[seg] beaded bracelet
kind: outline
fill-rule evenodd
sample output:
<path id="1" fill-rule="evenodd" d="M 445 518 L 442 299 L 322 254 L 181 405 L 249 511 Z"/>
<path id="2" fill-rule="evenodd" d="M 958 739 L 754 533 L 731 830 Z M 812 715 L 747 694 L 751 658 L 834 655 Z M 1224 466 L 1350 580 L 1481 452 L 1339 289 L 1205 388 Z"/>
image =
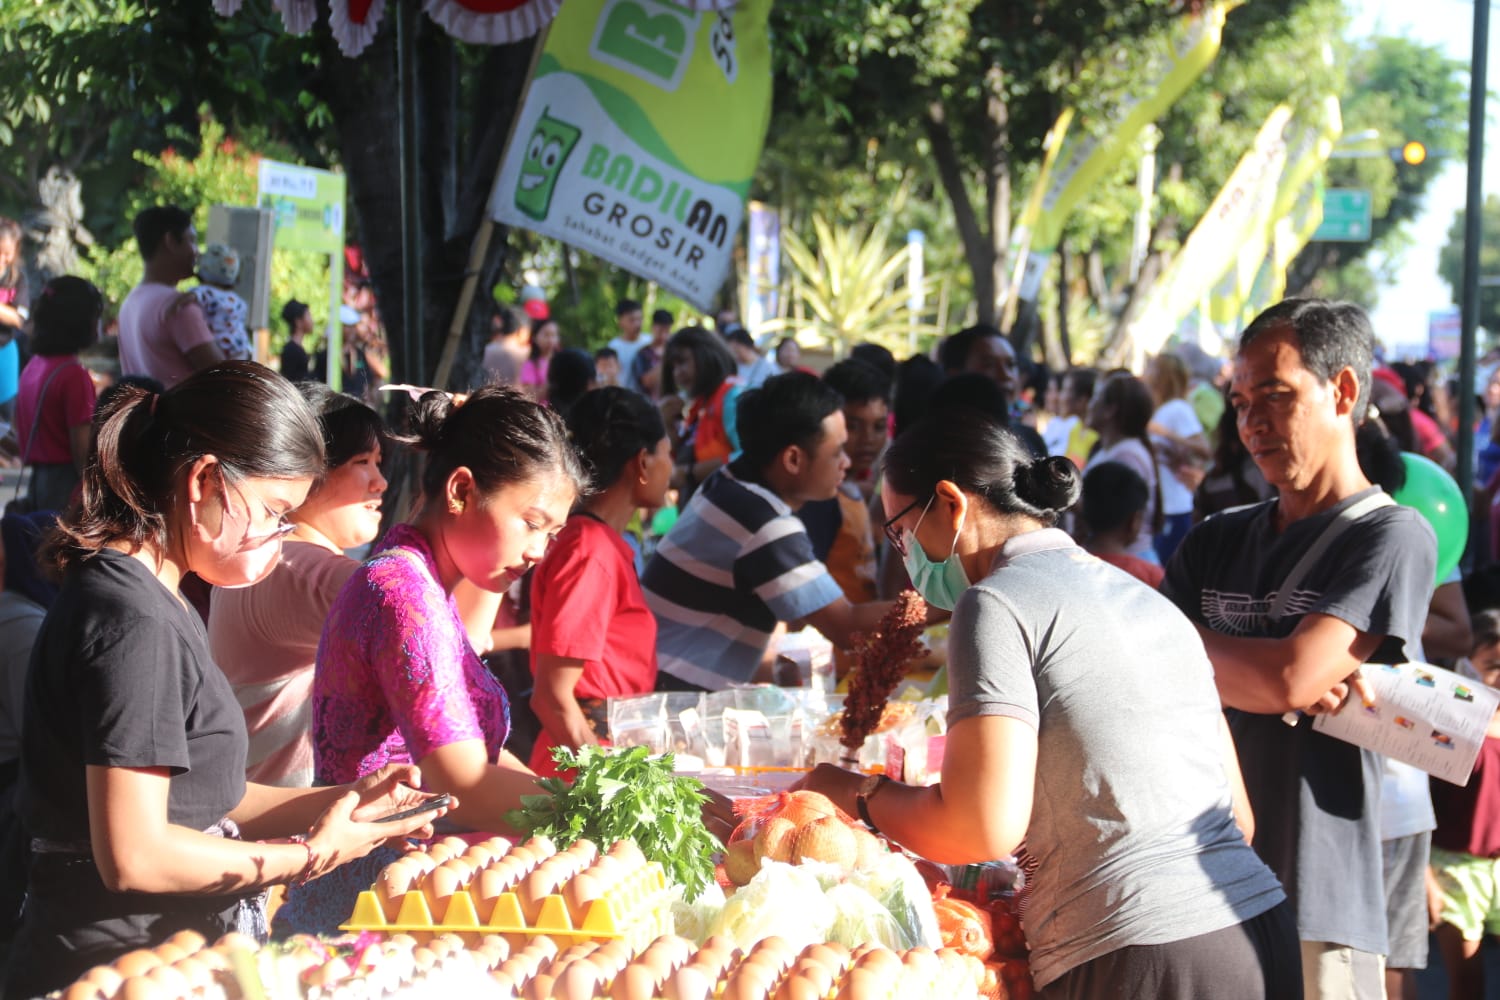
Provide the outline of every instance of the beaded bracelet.
<path id="1" fill-rule="evenodd" d="M 306 862 L 297 876 L 293 879 L 291 884 L 297 886 L 305 885 L 314 876 L 315 862 L 314 853 L 305 835 L 295 835 L 289 839 L 290 843 L 298 844 L 306 850 Z"/>

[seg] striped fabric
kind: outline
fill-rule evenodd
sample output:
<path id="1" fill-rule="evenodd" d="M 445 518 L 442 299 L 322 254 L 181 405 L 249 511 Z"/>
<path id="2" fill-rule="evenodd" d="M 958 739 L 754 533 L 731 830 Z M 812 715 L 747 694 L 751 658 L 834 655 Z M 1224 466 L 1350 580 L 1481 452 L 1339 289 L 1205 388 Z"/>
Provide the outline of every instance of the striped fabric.
<path id="1" fill-rule="evenodd" d="M 814 555 L 804 527 L 780 498 L 763 487 L 739 480 L 724 468 L 708 478 L 658 547 L 641 580 L 647 601 L 658 620 L 658 668 L 679 680 L 711 690 L 750 680 L 766 651 L 778 621 L 794 622 L 842 598 L 841 589 Z"/>

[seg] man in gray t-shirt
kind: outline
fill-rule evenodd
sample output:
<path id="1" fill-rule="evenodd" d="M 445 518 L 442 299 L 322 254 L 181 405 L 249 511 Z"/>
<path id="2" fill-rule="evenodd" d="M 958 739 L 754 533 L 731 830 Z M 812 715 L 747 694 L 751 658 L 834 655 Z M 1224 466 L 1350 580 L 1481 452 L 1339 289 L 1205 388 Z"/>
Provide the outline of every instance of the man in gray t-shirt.
<path id="1" fill-rule="evenodd" d="M 1261 314 L 1242 334 L 1230 392 L 1241 438 L 1278 498 L 1212 517 L 1191 531 L 1168 567 L 1162 590 L 1199 626 L 1223 703 L 1232 709 L 1231 724 L 1256 821 L 1256 850 L 1280 877 L 1296 905 L 1307 998 L 1384 997 L 1381 961 L 1386 945 L 1379 823 L 1379 758 L 1313 731 L 1309 718 L 1290 728 L 1280 717 L 1289 710 L 1331 708 L 1349 694 L 1345 682 L 1364 662 L 1396 662 L 1415 653 L 1435 577 L 1435 542 L 1430 527 L 1411 509 L 1386 506 L 1367 513 L 1344 530 L 1293 588 L 1279 619 L 1269 613 L 1294 566 L 1344 510 L 1376 492 L 1359 469 L 1353 437 L 1368 400 L 1373 335 L 1363 311 L 1352 305 L 1291 298 Z"/>

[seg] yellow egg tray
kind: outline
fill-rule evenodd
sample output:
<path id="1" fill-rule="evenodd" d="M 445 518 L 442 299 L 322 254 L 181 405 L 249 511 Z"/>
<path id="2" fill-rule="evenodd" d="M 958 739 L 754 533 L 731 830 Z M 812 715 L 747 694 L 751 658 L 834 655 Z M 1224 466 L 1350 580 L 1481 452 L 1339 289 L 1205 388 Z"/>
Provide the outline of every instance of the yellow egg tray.
<path id="1" fill-rule="evenodd" d="M 395 921 L 387 921 L 378 895 L 373 889 L 360 892 L 351 919 L 340 927 L 343 931 L 424 934 L 457 933 L 461 934 L 544 935 L 556 938 L 603 941 L 623 938 L 638 949 L 661 935 L 673 933 L 674 925 L 664 871 L 658 862 L 650 862 L 625 877 L 621 883 L 587 905 L 582 921 L 575 926 L 562 894 L 553 893 L 542 898 L 536 921 L 527 923 L 518 894 L 510 889 L 495 898 L 491 914 L 482 918 L 476 896 L 467 889 L 453 893 L 440 922 L 435 918 L 424 892 L 414 889 L 405 893 Z"/>

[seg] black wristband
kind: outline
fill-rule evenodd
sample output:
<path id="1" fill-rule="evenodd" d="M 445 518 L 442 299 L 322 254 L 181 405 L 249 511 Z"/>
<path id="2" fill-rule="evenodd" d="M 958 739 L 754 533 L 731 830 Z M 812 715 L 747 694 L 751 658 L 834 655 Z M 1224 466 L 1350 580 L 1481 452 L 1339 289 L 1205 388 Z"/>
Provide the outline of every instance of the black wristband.
<path id="1" fill-rule="evenodd" d="M 892 779 L 883 774 L 876 777 L 872 784 L 867 778 L 866 789 L 857 794 L 855 801 L 858 817 L 872 833 L 880 834 L 880 830 L 871 818 L 868 808 L 868 800 L 881 791 Z"/>
<path id="2" fill-rule="evenodd" d="M 871 833 L 880 834 L 880 830 L 871 818 L 867 804 L 868 798 L 865 794 L 861 794 L 856 797 L 856 808 L 859 818 L 865 825 Z"/>

